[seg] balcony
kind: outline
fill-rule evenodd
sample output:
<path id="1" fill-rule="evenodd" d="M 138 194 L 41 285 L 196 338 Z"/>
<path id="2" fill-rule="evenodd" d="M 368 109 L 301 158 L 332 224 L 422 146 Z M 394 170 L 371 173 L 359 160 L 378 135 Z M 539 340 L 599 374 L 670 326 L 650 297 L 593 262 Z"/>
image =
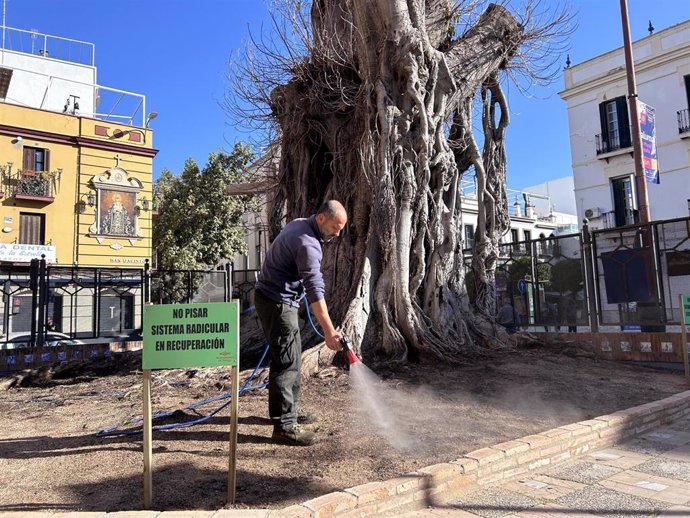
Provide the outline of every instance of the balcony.
<path id="1" fill-rule="evenodd" d="M 612 155 L 620 153 L 632 147 L 628 144 L 622 145 L 620 136 L 616 133 L 611 135 L 605 136 L 601 134 L 595 135 L 596 153 L 598 158 L 607 158 Z"/>
<path id="2" fill-rule="evenodd" d="M 10 195 L 14 195 L 15 199 L 41 202 L 46 203 L 51 203 L 54 201 L 56 173 L 39 172 L 27 170 L 20 170 L 10 183 L 11 187 L 11 191 Z"/>
<path id="3" fill-rule="evenodd" d="M 607 229 L 621 227 L 634 224 L 639 221 L 638 213 L 638 209 L 630 209 L 628 208 L 622 211 L 611 211 L 603 213 L 604 228 Z"/>
<path id="4" fill-rule="evenodd" d="M 679 133 L 683 138 L 690 137 L 690 109 L 686 109 L 684 110 L 679 110 L 677 113 L 678 125 L 678 129 Z"/>

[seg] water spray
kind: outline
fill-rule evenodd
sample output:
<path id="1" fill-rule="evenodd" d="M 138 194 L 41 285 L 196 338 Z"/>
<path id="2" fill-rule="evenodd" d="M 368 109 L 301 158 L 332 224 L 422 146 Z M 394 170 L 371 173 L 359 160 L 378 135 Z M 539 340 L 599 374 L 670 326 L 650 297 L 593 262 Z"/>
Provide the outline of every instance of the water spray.
<path id="1" fill-rule="evenodd" d="M 340 339 L 340 344 L 341 342 L 342 350 L 346 353 L 350 366 L 360 361 L 359 359 L 352 349 L 352 344 L 349 338 L 343 335 L 342 335 Z"/>

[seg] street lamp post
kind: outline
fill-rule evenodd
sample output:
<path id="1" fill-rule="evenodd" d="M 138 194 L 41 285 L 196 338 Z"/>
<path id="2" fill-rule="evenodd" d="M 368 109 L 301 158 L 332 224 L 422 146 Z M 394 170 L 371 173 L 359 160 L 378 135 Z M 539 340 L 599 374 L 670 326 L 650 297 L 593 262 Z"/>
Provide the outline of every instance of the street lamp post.
<path id="1" fill-rule="evenodd" d="M 636 190 L 637 194 L 640 223 L 645 224 L 651 221 L 646 181 L 644 173 L 644 168 L 640 127 L 640 117 L 636 85 L 635 70 L 628 17 L 627 0 L 620 0 L 621 17 L 623 33 L 628 95 L 629 110 L 631 117 L 631 124 L 633 148 L 633 157 L 635 169 Z"/>

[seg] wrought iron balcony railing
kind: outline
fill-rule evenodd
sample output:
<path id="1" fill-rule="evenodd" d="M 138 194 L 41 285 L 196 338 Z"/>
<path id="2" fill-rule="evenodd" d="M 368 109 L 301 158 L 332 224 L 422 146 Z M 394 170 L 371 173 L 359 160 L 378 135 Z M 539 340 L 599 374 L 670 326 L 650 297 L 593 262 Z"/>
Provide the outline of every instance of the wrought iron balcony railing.
<path id="1" fill-rule="evenodd" d="M 638 222 L 638 210 L 626 208 L 622 211 L 611 211 L 603 213 L 604 221 L 604 228 L 615 228 L 634 224 Z"/>
<path id="2" fill-rule="evenodd" d="M 604 154 L 618 150 L 622 148 L 621 144 L 621 140 L 618 134 L 614 133 L 606 136 L 599 134 L 595 135 L 596 150 L 596 154 L 599 155 Z"/>
<path id="3" fill-rule="evenodd" d="M 55 189 L 55 174 L 51 173 L 26 170 L 19 170 L 14 180 L 11 195 L 13 194 L 16 199 L 50 202 L 54 201 Z"/>
<path id="4" fill-rule="evenodd" d="M 679 134 L 690 133 L 690 109 L 685 109 L 677 111 L 678 127 Z"/>

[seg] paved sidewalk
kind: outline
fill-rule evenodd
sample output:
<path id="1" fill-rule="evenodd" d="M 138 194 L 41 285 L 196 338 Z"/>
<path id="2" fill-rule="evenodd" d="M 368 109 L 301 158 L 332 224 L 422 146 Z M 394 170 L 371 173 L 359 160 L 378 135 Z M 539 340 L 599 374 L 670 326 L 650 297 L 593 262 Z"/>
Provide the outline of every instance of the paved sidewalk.
<path id="1" fill-rule="evenodd" d="M 487 488 L 477 486 L 460 499 L 442 507 L 435 507 L 404 514 L 399 518 L 470 518 L 479 516 L 487 518 L 602 518 L 640 518 L 645 517 L 690 518 L 690 414 L 671 424 L 609 448 L 594 451 L 577 458 L 531 474 L 526 478 Z"/>

